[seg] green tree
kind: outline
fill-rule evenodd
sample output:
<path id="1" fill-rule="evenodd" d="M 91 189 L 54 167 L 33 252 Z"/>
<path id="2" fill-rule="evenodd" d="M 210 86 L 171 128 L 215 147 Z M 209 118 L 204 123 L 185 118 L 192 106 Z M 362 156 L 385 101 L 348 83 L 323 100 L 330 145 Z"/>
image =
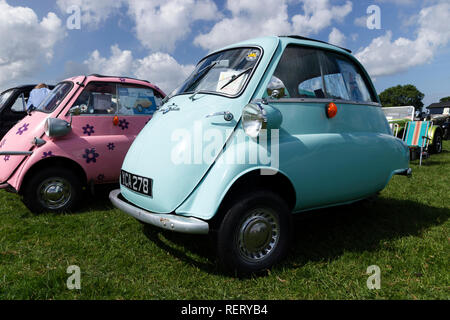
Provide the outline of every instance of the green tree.
<path id="1" fill-rule="evenodd" d="M 383 91 L 380 95 L 381 102 L 384 107 L 401 106 L 414 106 L 416 110 L 421 110 L 424 105 L 422 101 L 425 95 L 417 89 L 414 85 L 408 84 L 406 85 L 398 85 L 387 89 Z"/>
<path id="2" fill-rule="evenodd" d="M 440 102 L 446 102 L 450 101 L 450 96 L 442 98 L 441 97 Z"/>

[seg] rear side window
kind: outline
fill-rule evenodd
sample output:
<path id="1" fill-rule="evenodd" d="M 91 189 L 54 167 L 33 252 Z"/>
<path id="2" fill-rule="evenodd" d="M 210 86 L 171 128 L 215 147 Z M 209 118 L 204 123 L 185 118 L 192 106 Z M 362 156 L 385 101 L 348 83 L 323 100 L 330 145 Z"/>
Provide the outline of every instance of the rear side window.
<path id="1" fill-rule="evenodd" d="M 130 85 L 118 85 L 119 105 L 119 109 L 118 113 L 121 115 L 152 115 L 160 106 L 162 101 L 162 97 L 156 92 L 152 89 L 147 87 L 134 86 Z"/>
<path id="2" fill-rule="evenodd" d="M 25 98 L 23 93 L 21 93 L 17 98 L 14 103 L 11 107 L 11 111 L 14 112 L 18 113 L 22 112 L 26 112 L 26 105 Z"/>
<path id="3" fill-rule="evenodd" d="M 276 98 L 305 98 L 320 99 L 324 98 L 344 100 L 363 103 L 368 102 L 377 102 L 376 96 L 371 90 L 368 80 L 357 65 L 352 61 L 346 57 L 332 52 L 295 45 L 288 45 L 285 50 L 271 79 L 267 88 L 267 95 Z"/>
<path id="4" fill-rule="evenodd" d="M 370 92 L 367 79 L 364 76 L 350 60 L 340 55 L 329 52 L 323 52 L 322 57 L 322 66 L 327 94 L 329 98 L 346 100 L 360 102 L 374 102 L 376 101 Z"/>
<path id="5" fill-rule="evenodd" d="M 325 98 L 325 96 L 321 74 L 321 68 L 319 62 L 319 54 L 318 50 L 297 46 L 288 46 L 285 50 L 276 69 L 268 87 L 267 93 L 271 95 L 275 89 L 282 93 L 278 98 Z"/>

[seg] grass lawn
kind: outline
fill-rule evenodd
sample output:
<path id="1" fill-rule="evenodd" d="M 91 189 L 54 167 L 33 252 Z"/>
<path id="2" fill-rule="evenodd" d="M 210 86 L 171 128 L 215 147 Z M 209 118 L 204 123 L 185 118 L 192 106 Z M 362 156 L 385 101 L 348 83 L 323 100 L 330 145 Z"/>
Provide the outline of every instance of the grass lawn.
<path id="1" fill-rule="evenodd" d="M 311 212 L 295 222 L 295 236 L 289 256 L 264 276 L 245 279 L 238 279 L 222 273 L 218 267 L 213 246 L 208 237 L 177 234 L 146 228 L 132 218 L 112 207 L 105 193 L 86 202 L 83 210 L 75 214 L 65 215 L 34 215 L 25 208 L 17 195 L 0 191 L 0 299 L 450 299 L 450 221 L 450 141 L 444 141 L 444 153 L 428 158 L 420 168 L 417 161 L 412 162 L 413 178 L 395 176 L 378 199 L 337 208 Z M 78 265 L 81 269 L 81 290 L 68 290 L 66 286 L 67 275 L 66 270 L 69 265 Z M 375 264 L 381 268 L 381 290 L 368 290 L 366 268 Z"/>

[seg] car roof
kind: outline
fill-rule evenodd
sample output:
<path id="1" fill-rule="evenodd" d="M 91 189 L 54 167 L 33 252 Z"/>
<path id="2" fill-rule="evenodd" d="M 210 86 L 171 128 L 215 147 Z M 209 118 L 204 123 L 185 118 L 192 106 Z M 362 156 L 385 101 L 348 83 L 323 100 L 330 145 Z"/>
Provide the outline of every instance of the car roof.
<path id="1" fill-rule="evenodd" d="M 37 84 L 26 84 L 24 85 L 20 85 L 13 87 L 7 89 L 1 92 L 0 94 L 4 94 L 3 93 L 8 91 L 17 89 L 24 90 L 30 90 L 30 91 L 35 88 Z M 55 85 L 48 85 L 48 87 L 52 89 L 53 87 L 54 89 Z"/>
<path id="2" fill-rule="evenodd" d="M 428 106 L 427 109 L 440 108 L 450 107 L 450 101 L 448 101 L 444 102 L 434 103 Z"/>
<path id="3" fill-rule="evenodd" d="M 349 53 L 351 53 L 353 52 L 349 49 L 339 46 L 320 40 L 297 35 L 288 35 L 286 36 L 279 36 L 281 37 L 285 37 L 300 40 L 304 40 L 309 41 L 316 42 L 329 45 L 343 50 Z"/>
<path id="4" fill-rule="evenodd" d="M 134 78 L 121 76 L 114 76 L 95 74 L 88 75 L 83 75 L 72 77 L 62 81 L 82 82 L 85 80 L 94 81 L 115 82 L 119 81 L 124 83 L 128 83 L 145 85 L 149 86 L 157 91 L 164 96 L 166 95 L 163 90 L 156 85 L 146 80 Z"/>
<path id="5" fill-rule="evenodd" d="M 351 50 L 320 40 L 305 37 L 297 35 L 282 35 L 280 36 L 268 36 L 250 39 L 237 43 L 227 46 L 218 50 L 215 50 L 210 54 L 220 51 L 236 47 L 245 46 L 252 46 L 259 45 L 264 48 L 266 44 L 280 41 L 289 43 L 293 43 L 307 45 L 309 46 L 322 48 L 335 51 L 342 53 L 348 56 L 353 56 Z"/>

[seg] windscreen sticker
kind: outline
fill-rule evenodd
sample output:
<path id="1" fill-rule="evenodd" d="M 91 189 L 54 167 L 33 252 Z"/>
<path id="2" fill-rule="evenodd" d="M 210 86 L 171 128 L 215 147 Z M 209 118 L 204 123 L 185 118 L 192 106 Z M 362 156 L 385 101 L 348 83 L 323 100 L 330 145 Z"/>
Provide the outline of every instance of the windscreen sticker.
<path id="1" fill-rule="evenodd" d="M 255 61 L 259 56 L 259 51 L 257 50 L 253 50 L 251 51 L 247 54 L 246 59 L 248 61 Z"/>

